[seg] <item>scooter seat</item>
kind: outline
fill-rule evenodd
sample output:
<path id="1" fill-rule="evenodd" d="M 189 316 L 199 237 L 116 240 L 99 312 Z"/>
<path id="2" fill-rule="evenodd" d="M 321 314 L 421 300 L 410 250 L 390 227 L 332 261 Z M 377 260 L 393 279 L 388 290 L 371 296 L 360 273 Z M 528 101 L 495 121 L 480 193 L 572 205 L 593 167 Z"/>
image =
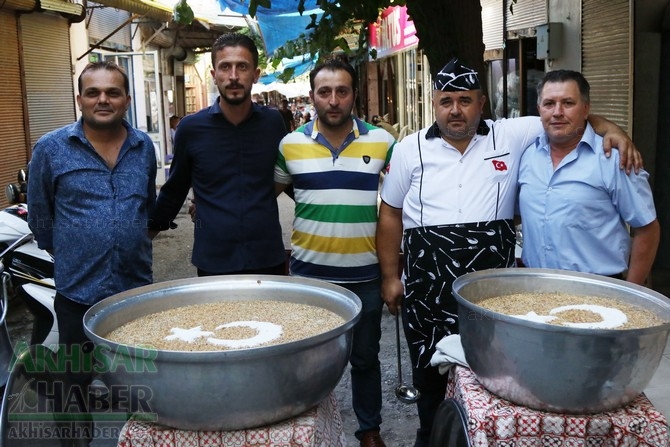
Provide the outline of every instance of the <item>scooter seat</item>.
<path id="1" fill-rule="evenodd" d="M 8 310 L 8 301 L 7 290 L 8 274 L 4 273 L 4 268 L 2 262 L 0 262 L 0 389 L 2 389 L 6 384 L 9 377 L 9 371 L 13 353 L 13 349 L 11 343 L 10 338 L 6 324 L 6 318 Z"/>
<path id="2" fill-rule="evenodd" d="M 470 442 L 467 425 L 467 416 L 464 408 L 458 401 L 448 398 L 441 403 L 436 412 L 430 439 L 429 447 L 470 447 Z"/>

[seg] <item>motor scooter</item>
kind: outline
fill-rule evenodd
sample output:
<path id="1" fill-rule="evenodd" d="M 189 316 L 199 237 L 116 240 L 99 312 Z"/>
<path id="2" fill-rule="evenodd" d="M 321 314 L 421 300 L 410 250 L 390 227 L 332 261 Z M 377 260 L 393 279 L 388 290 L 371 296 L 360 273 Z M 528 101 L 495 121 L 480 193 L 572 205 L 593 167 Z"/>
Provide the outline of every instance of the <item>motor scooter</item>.
<path id="1" fill-rule="evenodd" d="M 9 274 L 4 271 L 4 265 L 0 259 L 0 393 L 3 391 L 8 379 L 9 369 L 13 351 L 6 324 L 6 320 L 8 309 L 8 302 L 7 291 L 9 280 Z"/>
<path id="2" fill-rule="evenodd" d="M 4 265 L 5 271 L 9 276 L 9 280 L 14 297 L 20 297 L 34 317 L 30 345 L 42 344 L 55 351 L 58 345 L 58 328 L 54 305 L 54 299 L 56 292 L 54 280 L 54 261 L 50 253 L 39 248 L 27 223 L 28 208 L 25 203 L 27 191 L 27 173 L 22 169 L 17 176 L 17 183 L 6 186 L 6 193 L 10 206 L 0 211 L 0 260 Z"/>
<path id="3" fill-rule="evenodd" d="M 32 345 L 15 352 L 6 323 L 9 303 L 9 291 L 10 275 L 0 259 L 0 447 L 25 447 L 37 445 L 45 447 L 61 447 L 65 444 L 59 437 L 53 436 L 41 437 L 33 434 L 39 432 L 39 427 L 45 427 L 53 432 L 59 428 L 56 418 L 51 412 L 40 413 L 41 418 L 36 425 L 33 421 L 35 408 L 49 408 L 49 396 L 36 393 L 34 384 L 36 380 L 54 385 L 61 379 L 49 369 L 42 366 L 56 364 L 54 359 L 55 353 L 44 345 Z M 22 429 L 21 424 L 25 427 L 34 428 L 34 432 L 28 430 L 26 436 L 16 436 Z"/>
<path id="4" fill-rule="evenodd" d="M 50 253 L 39 248 L 28 225 L 27 186 L 27 172 L 21 171 L 18 176 L 18 183 L 7 185 L 6 194 L 10 206 L 0 211 L 0 281 L 0 344 L 0 447 L 17 447 L 39 445 L 43 447 L 60 447 L 71 444 L 70 440 L 55 434 L 72 430 L 67 421 L 62 421 L 52 408 L 56 384 L 67 381 L 56 357 L 59 338 L 57 320 L 54 308 L 54 300 L 56 293 L 54 279 L 54 260 Z M 34 317 L 30 345 L 18 348 L 12 344 L 6 325 L 7 308 L 12 305 L 9 297 L 22 300 Z M 89 394 L 99 401 L 105 400 L 108 390 L 105 384 L 96 378 L 89 388 Z M 40 431 L 36 434 L 30 431 L 24 436 L 23 427 L 32 423 L 37 414 Z M 42 394 L 35 389 L 38 382 L 51 393 Z M 75 440 L 82 445 L 88 445 L 88 439 Z"/>

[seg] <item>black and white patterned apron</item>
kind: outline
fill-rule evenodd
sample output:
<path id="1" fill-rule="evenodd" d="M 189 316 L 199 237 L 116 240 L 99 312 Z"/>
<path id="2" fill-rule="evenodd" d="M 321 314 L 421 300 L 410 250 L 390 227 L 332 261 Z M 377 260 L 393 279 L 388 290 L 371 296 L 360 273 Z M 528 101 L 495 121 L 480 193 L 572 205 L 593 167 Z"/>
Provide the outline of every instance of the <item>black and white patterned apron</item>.
<path id="1" fill-rule="evenodd" d="M 451 294 L 452 283 L 458 277 L 466 273 L 485 269 L 510 267 L 514 265 L 515 234 L 513 221 L 510 219 L 487 222 L 431 226 L 409 229 L 404 232 L 405 265 L 404 270 L 406 275 L 404 307 L 406 318 L 406 335 L 414 367 L 421 368 L 429 366 L 431 357 L 435 351 L 435 344 L 447 335 L 458 333 L 457 303 Z"/>

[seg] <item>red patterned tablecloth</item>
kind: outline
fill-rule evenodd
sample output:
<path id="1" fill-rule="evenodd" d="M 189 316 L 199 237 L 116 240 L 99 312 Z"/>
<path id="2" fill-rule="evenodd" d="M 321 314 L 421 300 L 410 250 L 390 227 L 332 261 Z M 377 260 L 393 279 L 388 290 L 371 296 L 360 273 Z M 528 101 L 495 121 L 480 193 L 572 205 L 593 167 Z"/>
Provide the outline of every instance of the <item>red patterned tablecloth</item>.
<path id="1" fill-rule="evenodd" d="M 478 382 L 475 375 L 470 369 L 458 366 L 451 369 L 446 396 L 459 402 L 466 410 L 471 447 L 666 447 L 670 446 L 670 440 L 666 418 L 651 403 L 643 393 L 627 406 L 615 411 L 589 415 L 568 415 L 538 411 L 513 404 L 490 393 Z"/>
<path id="2" fill-rule="evenodd" d="M 346 443 L 342 422 L 334 394 L 332 393 L 317 406 L 294 418 L 283 421 L 273 425 L 238 431 L 185 431 L 145 422 L 130 420 L 124 425 L 119 438 L 118 447 L 248 447 L 344 447 Z"/>

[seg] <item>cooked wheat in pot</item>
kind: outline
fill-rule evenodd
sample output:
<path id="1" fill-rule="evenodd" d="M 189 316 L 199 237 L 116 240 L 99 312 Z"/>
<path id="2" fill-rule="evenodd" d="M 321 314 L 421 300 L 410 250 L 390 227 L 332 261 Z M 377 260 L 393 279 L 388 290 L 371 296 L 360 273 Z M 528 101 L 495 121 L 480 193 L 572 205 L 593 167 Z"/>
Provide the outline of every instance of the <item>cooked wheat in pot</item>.
<path id="1" fill-rule="evenodd" d="M 191 305 L 167 310 L 144 316 L 123 325 L 107 334 L 104 338 L 120 344 L 145 346 L 160 350 L 181 351 L 212 351 L 250 348 L 280 344 L 305 339 L 328 331 L 341 326 L 344 322 L 343 318 L 331 311 L 320 307 L 283 301 L 263 300 L 253 301 L 224 301 L 213 303 Z"/>
<path id="2" fill-rule="evenodd" d="M 519 293 L 489 298 L 475 303 L 480 306 L 495 312 L 537 322 L 581 328 L 602 329 L 632 329 L 656 326 L 665 323 L 662 319 L 652 312 L 639 306 L 608 298 L 560 293 Z"/>

